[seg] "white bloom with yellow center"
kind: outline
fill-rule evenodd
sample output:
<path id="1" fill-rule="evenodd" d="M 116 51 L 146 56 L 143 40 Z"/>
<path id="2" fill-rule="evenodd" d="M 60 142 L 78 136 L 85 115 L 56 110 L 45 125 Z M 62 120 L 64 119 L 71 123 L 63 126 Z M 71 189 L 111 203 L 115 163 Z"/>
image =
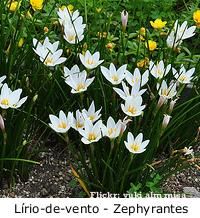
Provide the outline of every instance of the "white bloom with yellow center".
<path id="1" fill-rule="evenodd" d="M 84 128 L 85 122 L 85 120 L 82 114 L 78 109 L 76 112 L 75 118 L 73 115 L 72 120 L 72 126 L 71 124 L 72 128 L 74 128 L 76 130 L 78 130 Z"/>
<path id="2" fill-rule="evenodd" d="M 149 72 L 147 69 L 143 74 L 142 76 L 140 72 L 140 71 L 137 67 L 134 71 L 134 73 L 132 74 L 128 71 L 127 70 L 126 76 L 127 77 L 125 77 L 128 83 L 132 86 L 134 86 L 139 83 L 139 84 L 141 87 L 145 85 L 148 82 L 149 78 Z"/>
<path id="3" fill-rule="evenodd" d="M 177 93 L 176 88 L 176 83 L 172 83 L 168 88 L 168 86 L 165 80 L 163 80 L 160 86 L 160 84 L 157 84 L 157 88 L 159 91 L 159 95 L 165 99 L 166 100 L 171 99 L 175 96 L 176 96 Z"/>
<path id="4" fill-rule="evenodd" d="M 63 52 L 63 50 L 62 49 L 58 49 L 59 41 L 58 41 L 54 43 L 50 43 L 49 39 L 50 38 L 46 37 L 43 43 L 43 44 L 36 39 L 34 38 L 33 40 L 33 44 L 34 48 L 33 49 L 38 56 L 40 57 L 40 61 L 44 63 L 46 66 L 53 67 L 62 63 L 66 61 L 66 58 L 62 57 L 61 56 Z"/>
<path id="5" fill-rule="evenodd" d="M 173 30 L 170 33 L 167 38 L 167 46 L 171 48 L 178 48 L 176 47 L 180 46 L 184 39 L 186 39 L 190 38 L 195 35 L 196 26 L 192 26 L 188 28 L 188 26 L 187 21 L 185 21 L 180 25 L 178 24 L 178 20 L 176 20 Z"/>
<path id="6" fill-rule="evenodd" d="M 112 62 L 109 67 L 109 69 L 103 66 L 101 66 L 101 71 L 105 78 L 114 85 L 117 85 L 121 83 L 125 77 L 127 72 L 127 64 L 121 66 L 120 68 L 116 69 L 115 65 Z"/>
<path id="7" fill-rule="evenodd" d="M 1 78 L 0 76 L 0 88 L 1 88 L 3 84 L 2 83 L 6 78 L 6 76 L 2 76 Z"/>
<path id="8" fill-rule="evenodd" d="M 110 138 L 111 139 L 117 138 L 120 134 L 121 130 L 121 124 L 120 119 L 116 124 L 114 120 L 111 116 L 110 116 L 107 121 L 107 125 L 105 126 L 106 125 L 102 124 L 102 130 L 103 136 L 106 136 Z"/>
<path id="9" fill-rule="evenodd" d="M 162 60 L 156 64 L 152 61 L 150 61 L 149 68 L 150 73 L 157 79 L 161 79 L 166 76 L 169 72 L 171 68 L 171 64 L 167 65 L 167 67 L 165 68 L 163 60 Z"/>
<path id="10" fill-rule="evenodd" d="M 75 65 L 70 69 L 66 67 L 64 67 L 64 77 L 66 78 L 71 75 L 76 74 L 81 72 L 78 66 L 79 65 Z"/>
<path id="11" fill-rule="evenodd" d="M 22 94 L 22 89 L 18 89 L 14 91 L 11 91 L 11 90 L 6 83 L 5 83 L 2 88 L 1 90 L 0 99 L 0 106 L 2 109 L 15 108 L 19 108 L 27 99 L 27 97 L 25 97 L 20 100 L 21 92 Z"/>
<path id="12" fill-rule="evenodd" d="M 146 150 L 146 146 L 149 144 L 150 140 L 147 140 L 143 141 L 143 134 L 141 133 L 136 136 L 136 138 L 134 138 L 133 134 L 130 132 L 128 132 L 127 141 L 124 141 L 126 147 L 131 153 L 136 154 L 142 153 Z"/>
<path id="13" fill-rule="evenodd" d="M 100 58 L 100 53 L 98 52 L 96 52 L 93 54 L 92 55 L 88 49 L 85 54 L 86 55 L 80 54 L 79 53 L 80 59 L 81 61 L 84 66 L 88 69 L 93 69 L 95 68 L 103 62 L 105 60 L 99 60 Z"/>
<path id="14" fill-rule="evenodd" d="M 177 70 L 173 68 L 172 70 L 173 72 L 174 77 L 178 80 L 177 81 L 183 84 L 189 84 L 193 78 L 192 75 L 194 74 L 195 70 L 195 68 L 191 68 L 190 70 L 186 71 L 185 67 L 182 64 L 179 72 L 177 72 Z"/>
<path id="15" fill-rule="evenodd" d="M 83 129 L 79 129 L 79 133 L 83 136 L 81 140 L 84 144 L 88 144 L 99 141 L 102 137 L 101 129 L 102 125 L 102 121 L 100 120 L 94 124 L 90 121 L 92 120 L 86 119 L 85 121 L 85 125 Z"/>
<path id="16" fill-rule="evenodd" d="M 85 120 L 88 119 L 93 123 L 98 120 L 101 116 L 101 115 L 100 113 L 102 108 L 98 109 L 100 110 L 95 111 L 95 108 L 94 101 L 93 101 L 90 106 L 88 110 L 84 109 L 82 110 L 82 114 Z"/>
<path id="17" fill-rule="evenodd" d="M 127 115 L 131 117 L 141 116 L 140 115 L 142 114 L 145 107 L 145 105 L 142 105 L 142 97 L 140 96 L 134 97 L 130 96 L 126 98 L 125 103 L 126 104 L 121 104 L 122 111 Z"/>
<path id="18" fill-rule="evenodd" d="M 87 75 L 86 71 L 83 71 L 80 73 L 73 74 L 69 76 L 65 79 L 65 83 L 66 83 L 72 88 L 71 93 L 80 93 L 86 91 L 89 86 L 90 86 L 93 81 L 94 81 L 95 77 L 94 77 L 87 79 Z"/>
<path id="19" fill-rule="evenodd" d="M 84 30 L 86 25 L 81 23 L 83 22 L 83 17 L 78 17 L 73 23 L 72 25 L 72 23 L 64 26 L 64 38 L 68 43 L 72 44 L 76 44 L 83 40 L 84 36 L 84 34 L 83 36 Z"/>
<path id="20" fill-rule="evenodd" d="M 83 34 L 86 26 L 86 24 L 83 24 L 83 17 L 81 16 L 79 16 L 79 12 L 77 9 L 75 12 L 71 12 L 66 8 L 62 9 L 64 10 L 60 9 L 59 10 L 57 13 L 59 17 L 59 21 L 62 26 L 63 26 L 64 32 L 64 38 L 68 43 L 72 44 L 76 44 L 83 40 L 84 36 Z"/>
<path id="21" fill-rule="evenodd" d="M 49 123 L 49 126 L 56 132 L 61 133 L 65 133 L 70 129 L 72 121 L 72 118 L 73 116 L 71 112 L 68 112 L 67 118 L 65 114 L 62 110 L 59 113 L 59 117 L 56 116 L 51 114 L 49 116 L 51 123 Z"/>
<path id="22" fill-rule="evenodd" d="M 130 96 L 135 97 L 140 96 L 147 90 L 145 89 L 140 90 L 140 83 L 135 84 L 131 89 L 131 93 L 129 88 L 130 87 L 126 86 L 125 82 L 122 81 L 122 84 L 123 90 L 118 88 L 113 87 L 115 88 L 113 88 L 116 93 L 123 99 L 126 100 L 126 98 Z"/>

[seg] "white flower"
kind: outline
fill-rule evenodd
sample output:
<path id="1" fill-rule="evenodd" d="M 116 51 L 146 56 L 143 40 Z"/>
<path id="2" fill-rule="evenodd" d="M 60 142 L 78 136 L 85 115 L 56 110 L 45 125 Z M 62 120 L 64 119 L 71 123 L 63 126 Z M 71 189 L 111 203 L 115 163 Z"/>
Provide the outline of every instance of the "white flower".
<path id="1" fill-rule="evenodd" d="M 78 109 L 76 112 L 76 116 L 74 117 L 73 115 L 72 120 L 72 126 L 71 124 L 72 128 L 74 128 L 76 130 L 78 130 L 84 128 L 85 119 L 84 118 L 82 114 Z"/>
<path id="2" fill-rule="evenodd" d="M 189 146 L 189 148 L 185 147 L 183 150 L 183 152 L 185 156 L 188 155 L 192 155 L 193 157 L 194 153 L 194 150 L 193 152 L 192 146 Z"/>
<path id="3" fill-rule="evenodd" d="M 128 70 L 126 73 L 126 79 L 128 83 L 132 86 L 135 86 L 135 84 L 138 84 L 138 82 L 141 87 L 145 85 L 148 82 L 149 78 L 149 72 L 147 69 L 142 76 L 140 72 L 140 71 L 137 67 L 134 71 L 134 72 L 132 75 Z"/>
<path id="4" fill-rule="evenodd" d="M 105 67 L 101 66 L 101 71 L 105 78 L 114 85 L 116 85 L 120 84 L 125 77 L 125 76 L 127 72 L 127 66 L 126 64 L 121 66 L 118 70 L 116 68 L 113 63 L 111 63 L 109 69 L 108 69 Z"/>
<path id="5" fill-rule="evenodd" d="M 62 26 L 63 26 L 64 30 L 64 38 L 67 42 L 71 44 L 75 44 L 83 40 L 84 36 L 83 34 L 86 26 L 86 24 L 83 24 L 83 17 L 81 16 L 79 16 L 79 12 L 77 9 L 76 11 L 72 13 L 66 8 L 64 9 L 59 9 L 59 11 L 57 13 L 59 17 L 59 21 Z"/>
<path id="6" fill-rule="evenodd" d="M 127 141 L 124 141 L 126 147 L 130 152 L 135 154 L 142 153 L 146 150 L 146 146 L 149 144 L 150 140 L 147 140 L 143 141 L 143 135 L 142 133 L 138 134 L 136 138 L 134 140 L 134 137 L 132 133 L 130 132 L 128 132 Z"/>
<path id="7" fill-rule="evenodd" d="M 166 114 L 164 114 L 164 116 L 162 124 L 162 128 L 165 129 L 168 125 L 171 118 L 171 116 Z"/>
<path id="8" fill-rule="evenodd" d="M 195 68 L 191 68 L 190 70 L 186 71 L 185 67 L 182 64 L 179 72 L 177 72 L 177 70 L 173 68 L 172 70 L 173 72 L 174 77 L 179 81 L 177 82 L 183 83 L 181 84 L 186 84 L 190 83 L 193 78 L 192 75 L 194 74 L 195 70 Z"/>
<path id="9" fill-rule="evenodd" d="M 59 117 L 50 114 L 49 116 L 51 123 L 49 123 L 49 126 L 56 132 L 61 133 L 65 133 L 70 129 L 72 121 L 72 116 L 73 116 L 71 112 L 68 112 L 67 118 L 65 114 L 62 110 L 59 113 Z"/>
<path id="10" fill-rule="evenodd" d="M 163 80 L 160 86 L 160 84 L 157 85 L 157 89 L 159 90 L 159 95 L 163 97 L 165 99 L 172 99 L 175 95 L 176 97 L 177 92 L 176 89 L 176 85 L 177 84 L 173 83 L 168 87 L 168 86 L 165 80 Z"/>
<path id="11" fill-rule="evenodd" d="M 83 136 L 81 140 L 84 144 L 88 144 L 99 141 L 102 137 L 101 131 L 102 121 L 100 120 L 94 124 L 89 120 L 87 120 L 89 119 L 85 120 L 85 125 L 83 129 L 79 129 L 79 133 Z"/>
<path id="12" fill-rule="evenodd" d="M 94 80 L 95 77 L 94 77 L 87 79 L 87 75 L 86 71 L 83 71 L 83 72 L 75 74 L 73 74 L 69 76 L 65 79 L 65 83 L 66 83 L 72 88 L 71 93 L 80 93 L 86 91 L 87 89 Z"/>
<path id="13" fill-rule="evenodd" d="M 107 125 L 105 126 L 106 125 L 102 124 L 102 130 L 103 136 L 106 136 L 110 138 L 111 139 L 117 138 L 120 134 L 121 128 L 121 124 L 120 119 L 116 124 L 114 120 L 114 119 L 110 116 L 107 121 Z"/>
<path id="14" fill-rule="evenodd" d="M 3 84 L 2 83 L 6 78 L 6 76 L 2 76 L 1 78 L 0 76 L 0 88 L 1 88 Z"/>
<path id="15" fill-rule="evenodd" d="M 130 96 L 135 97 L 140 96 L 147 90 L 145 89 L 139 90 L 140 88 L 140 84 L 138 83 L 134 85 L 131 89 L 131 94 L 129 88 L 130 87 L 126 86 L 125 82 L 122 81 L 122 84 L 123 90 L 122 90 L 118 88 L 113 87 L 115 88 L 113 88 L 116 93 L 123 99 L 126 100 L 126 98 Z"/>
<path id="16" fill-rule="evenodd" d="M 83 40 L 84 36 L 85 35 L 83 35 L 86 24 L 82 24 L 83 20 L 83 18 L 82 17 L 78 17 L 73 23 L 72 25 L 72 23 L 64 26 L 64 38 L 68 43 L 72 44 L 76 44 Z"/>
<path id="17" fill-rule="evenodd" d="M 127 124 L 133 120 L 129 119 L 128 119 L 127 115 L 123 120 L 124 121 L 120 120 L 119 119 L 121 126 L 120 134 L 123 134 L 127 127 Z"/>
<path id="18" fill-rule="evenodd" d="M 100 111 L 101 113 L 101 108 L 97 111 L 95 111 L 95 108 L 94 101 L 93 101 L 90 106 L 88 110 L 88 111 L 85 109 L 82 110 L 82 114 L 85 120 L 88 119 L 92 122 L 94 123 L 94 122 L 98 120 L 101 116 Z"/>
<path id="19" fill-rule="evenodd" d="M 75 65 L 70 69 L 72 70 L 68 69 L 70 68 L 64 67 L 64 76 L 65 78 L 71 75 L 76 74 L 81 72 L 78 66 L 76 65 Z"/>
<path id="20" fill-rule="evenodd" d="M 142 105 L 142 97 L 140 96 L 134 97 L 130 96 L 126 98 L 125 103 L 126 104 L 121 104 L 122 111 L 127 115 L 133 117 L 138 116 L 142 114 L 145 107 L 146 106 Z"/>
<path id="21" fill-rule="evenodd" d="M 86 55 L 79 54 L 80 58 L 81 61 L 84 66 L 88 69 L 93 69 L 95 68 L 103 62 L 105 60 L 99 60 L 100 58 L 100 53 L 98 52 L 96 52 L 92 55 L 88 49 L 85 54 Z"/>
<path id="22" fill-rule="evenodd" d="M 59 17 L 59 20 L 60 24 L 64 26 L 71 22 L 76 20 L 79 16 L 79 11 L 77 10 L 72 13 L 69 13 L 69 10 L 66 8 L 62 9 L 60 7 L 57 13 Z"/>
<path id="23" fill-rule="evenodd" d="M 196 26 L 193 26 L 188 28 L 187 21 L 184 21 L 181 26 L 180 24 L 179 26 L 178 21 L 177 19 L 176 21 L 173 29 L 170 33 L 167 38 L 167 43 L 168 47 L 173 48 L 177 48 L 182 43 L 184 39 L 190 38 L 195 35 L 195 32 Z"/>
<path id="24" fill-rule="evenodd" d="M 46 37 L 43 43 L 38 42 L 38 40 L 34 38 L 33 40 L 33 44 L 34 48 L 33 49 L 38 56 L 40 57 L 40 61 L 44 63 L 47 66 L 53 67 L 62 63 L 66 61 L 66 58 L 62 57 L 61 56 L 63 52 L 63 50 L 62 49 L 58 49 L 59 41 L 56 42 L 52 44 L 49 40 L 48 37 Z"/>
<path id="25" fill-rule="evenodd" d="M 178 99 L 178 98 L 175 99 L 170 101 L 169 109 L 169 113 L 173 113 L 172 112 L 176 103 Z"/>
<path id="26" fill-rule="evenodd" d="M 156 64 L 152 61 L 150 61 L 149 68 L 150 73 L 156 78 L 159 79 L 157 78 L 161 79 L 168 74 L 171 68 L 171 64 L 167 65 L 167 67 L 165 68 L 163 60 L 162 60 Z"/>
<path id="27" fill-rule="evenodd" d="M 6 83 L 5 83 L 2 88 L 1 90 L 0 99 L 0 106 L 2 109 L 15 108 L 19 108 L 27 99 L 27 97 L 25 97 L 20 100 L 21 92 L 22 94 L 22 89 L 18 89 L 14 91 L 11 91 L 11 90 Z"/>

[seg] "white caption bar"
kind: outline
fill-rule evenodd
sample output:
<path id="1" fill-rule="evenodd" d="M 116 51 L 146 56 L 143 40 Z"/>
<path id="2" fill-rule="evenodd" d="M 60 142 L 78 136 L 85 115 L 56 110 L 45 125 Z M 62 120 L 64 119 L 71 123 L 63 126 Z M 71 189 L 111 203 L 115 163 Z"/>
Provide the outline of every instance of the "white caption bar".
<path id="1" fill-rule="evenodd" d="M 151 217 L 155 218 L 170 217 L 188 217 L 197 218 L 199 211 L 200 199 L 185 198 L 167 199 L 143 198 L 145 199 L 137 198 L 130 198 L 128 199 L 122 198 L 72 198 L 60 199 L 56 198 L 44 199 L 30 199 L 23 198 L 19 199 L 2 198 L 0 201 L 0 209 L 1 217 L 17 218 L 18 217 L 37 217 L 41 218 L 46 217 L 61 217 L 59 218 L 66 217 L 75 218 L 79 217 L 83 218 L 94 217 L 107 217 L 111 218 L 122 217 Z"/>

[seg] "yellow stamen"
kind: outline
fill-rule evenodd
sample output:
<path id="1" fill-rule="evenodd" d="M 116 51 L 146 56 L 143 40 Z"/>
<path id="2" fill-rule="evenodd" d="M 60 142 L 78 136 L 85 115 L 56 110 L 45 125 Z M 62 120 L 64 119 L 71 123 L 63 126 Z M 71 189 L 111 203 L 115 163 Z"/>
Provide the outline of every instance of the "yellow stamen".
<path id="1" fill-rule="evenodd" d="M 88 138 L 89 141 L 92 141 L 96 139 L 98 137 L 94 134 L 96 133 L 91 133 L 93 132 L 89 133 Z"/>
<path id="2" fill-rule="evenodd" d="M 89 118 L 92 122 L 95 118 L 95 116 L 94 115 L 90 115 Z"/>
<path id="3" fill-rule="evenodd" d="M 136 115 L 137 109 L 135 107 L 131 106 L 128 107 L 128 112 L 129 112 L 134 115 L 135 113 Z"/>
<path id="4" fill-rule="evenodd" d="M 108 134 L 109 136 L 113 134 L 115 131 L 116 133 L 116 128 L 112 128 L 108 129 Z"/>
<path id="5" fill-rule="evenodd" d="M 112 78 L 113 81 L 117 82 L 119 79 L 119 77 L 117 75 L 113 75 Z"/>
<path id="6" fill-rule="evenodd" d="M 58 128 L 66 129 L 67 125 L 65 122 L 61 122 L 58 126 Z"/>
<path id="7" fill-rule="evenodd" d="M 77 122 L 76 125 L 77 130 L 79 128 L 81 128 L 85 125 L 83 123 Z"/>
<path id="8" fill-rule="evenodd" d="M 181 75 L 179 78 L 180 81 L 184 82 L 187 78 L 185 75 Z"/>
<path id="9" fill-rule="evenodd" d="M 140 150 L 140 145 L 136 144 L 133 144 L 129 147 L 131 147 L 132 151 L 137 152 Z"/>
<path id="10" fill-rule="evenodd" d="M 44 62 L 45 65 L 54 64 L 53 58 L 51 57 L 47 57 Z"/>
<path id="11" fill-rule="evenodd" d="M 9 100 L 7 99 L 3 99 L 1 102 L 2 105 L 7 105 L 8 107 L 9 103 Z"/>
<path id="12" fill-rule="evenodd" d="M 81 83 L 77 84 L 77 86 L 76 90 L 78 91 L 82 91 L 81 90 L 85 89 L 85 84 Z"/>
<path id="13" fill-rule="evenodd" d="M 93 59 L 89 59 L 85 62 L 89 65 L 90 65 L 94 64 L 94 60 Z"/>

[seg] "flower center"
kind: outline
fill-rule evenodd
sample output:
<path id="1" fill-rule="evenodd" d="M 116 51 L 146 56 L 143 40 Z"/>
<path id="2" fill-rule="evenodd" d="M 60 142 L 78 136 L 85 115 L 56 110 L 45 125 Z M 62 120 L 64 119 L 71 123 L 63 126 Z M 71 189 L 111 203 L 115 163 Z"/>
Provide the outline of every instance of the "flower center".
<path id="1" fill-rule="evenodd" d="M 113 75 L 112 78 L 113 81 L 117 82 L 119 79 L 119 77 L 117 75 Z"/>
<path id="2" fill-rule="evenodd" d="M 137 109 L 135 107 L 131 106 L 128 107 L 128 112 L 129 112 L 134 115 L 135 113 L 136 115 Z"/>
<path id="3" fill-rule="evenodd" d="M 129 147 L 131 147 L 132 151 L 137 152 L 140 150 L 140 145 L 136 144 L 133 144 Z"/>
<path id="4" fill-rule="evenodd" d="M 111 136 L 115 131 L 116 133 L 116 128 L 111 128 L 109 129 L 108 130 L 108 135 Z"/>
<path id="5" fill-rule="evenodd" d="M 162 92 L 163 97 L 164 96 L 168 96 L 169 94 L 169 93 L 168 89 L 163 89 Z"/>
<path id="6" fill-rule="evenodd" d="M 45 66 L 46 65 L 54 64 L 53 58 L 51 57 L 47 57 L 44 62 Z"/>
<path id="7" fill-rule="evenodd" d="M 84 127 L 84 124 L 80 122 L 77 122 L 76 125 L 77 130 L 78 129 Z"/>
<path id="8" fill-rule="evenodd" d="M 89 65 L 93 65 L 95 63 L 93 59 L 89 59 L 85 62 Z"/>
<path id="9" fill-rule="evenodd" d="M 186 76 L 182 74 L 179 78 L 180 81 L 183 82 L 188 78 Z"/>
<path id="10" fill-rule="evenodd" d="M 3 99 L 1 102 L 2 105 L 7 105 L 8 107 L 9 103 L 9 100 L 7 99 Z"/>
<path id="11" fill-rule="evenodd" d="M 69 35 L 68 38 L 69 41 L 74 41 L 76 37 L 76 35 Z"/>
<path id="12" fill-rule="evenodd" d="M 89 141 L 93 141 L 98 137 L 95 135 L 96 134 L 92 132 L 88 134 L 88 139 Z"/>
<path id="13" fill-rule="evenodd" d="M 85 84 L 81 83 L 77 84 L 77 86 L 76 90 L 78 91 L 82 91 L 81 90 L 85 89 Z"/>
<path id="14" fill-rule="evenodd" d="M 95 118 L 95 116 L 94 115 L 90 115 L 89 118 L 92 122 Z"/>
<path id="15" fill-rule="evenodd" d="M 65 122 L 61 122 L 58 126 L 58 128 L 65 129 L 66 129 L 67 125 Z"/>

